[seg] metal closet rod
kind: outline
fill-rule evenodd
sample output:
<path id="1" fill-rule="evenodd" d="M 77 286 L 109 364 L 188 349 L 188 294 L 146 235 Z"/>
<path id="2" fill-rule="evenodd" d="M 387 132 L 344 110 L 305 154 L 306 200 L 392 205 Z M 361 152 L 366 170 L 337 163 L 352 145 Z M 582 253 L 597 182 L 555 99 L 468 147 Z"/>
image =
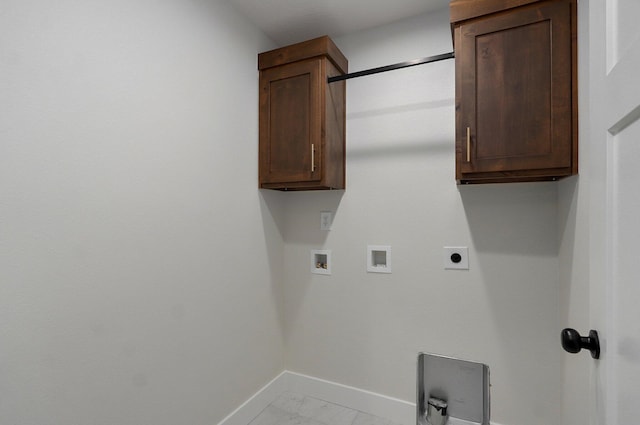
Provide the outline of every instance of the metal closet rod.
<path id="1" fill-rule="evenodd" d="M 361 71 L 327 78 L 329 83 L 365 76 L 390 71 L 403 68 L 450 59 L 455 58 L 454 52 L 450 52 L 448 53 L 407 61 L 386 66 L 379 67 Z"/>

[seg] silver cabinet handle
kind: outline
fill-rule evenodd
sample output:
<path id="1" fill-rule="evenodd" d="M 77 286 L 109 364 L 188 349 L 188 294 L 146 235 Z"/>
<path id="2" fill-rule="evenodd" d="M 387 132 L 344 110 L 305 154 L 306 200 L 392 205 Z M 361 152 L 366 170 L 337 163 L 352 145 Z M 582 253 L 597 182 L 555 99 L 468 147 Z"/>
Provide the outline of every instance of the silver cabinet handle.
<path id="1" fill-rule="evenodd" d="M 470 153 L 471 145 L 471 134 L 470 127 L 467 127 L 466 140 L 466 144 L 467 144 L 466 148 L 466 152 L 467 158 L 466 157 L 467 162 L 471 162 L 471 151 Z"/>

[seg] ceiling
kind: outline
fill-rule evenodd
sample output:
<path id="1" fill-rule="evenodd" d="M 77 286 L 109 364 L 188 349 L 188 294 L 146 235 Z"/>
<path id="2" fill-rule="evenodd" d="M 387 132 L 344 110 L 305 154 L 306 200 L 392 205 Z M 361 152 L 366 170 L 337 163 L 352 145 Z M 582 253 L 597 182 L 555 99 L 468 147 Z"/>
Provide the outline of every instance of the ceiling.
<path id="1" fill-rule="evenodd" d="M 281 46 L 294 43 L 326 34 L 335 37 L 348 33 L 389 23 L 412 16 L 448 7 L 449 0 L 230 0 L 235 6 L 269 37 Z"/>

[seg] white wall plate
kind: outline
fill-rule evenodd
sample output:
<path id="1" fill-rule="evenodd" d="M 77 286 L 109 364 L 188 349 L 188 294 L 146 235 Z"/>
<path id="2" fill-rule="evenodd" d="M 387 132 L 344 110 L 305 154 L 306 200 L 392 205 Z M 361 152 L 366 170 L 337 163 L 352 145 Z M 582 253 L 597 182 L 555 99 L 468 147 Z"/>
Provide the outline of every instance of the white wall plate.
<path id="1" fill-rule="evenodd" d="M 454 269 L 469 270 L 469 262 L 468 247 L 443 247 L 443 261 L 445 269 Z"/>
<path id="2" fill-rule="evenodd" d="M 311 273 L 327 275 L 331 275 L 331 250 L 311 250 Z"/>
<path id="3" fill-rule="evenodd" d="M 367 271 L 375 273 L 392 273 L 391 264 L 391 246 L 373 245 L 369 245 L 367 248 Z"/>

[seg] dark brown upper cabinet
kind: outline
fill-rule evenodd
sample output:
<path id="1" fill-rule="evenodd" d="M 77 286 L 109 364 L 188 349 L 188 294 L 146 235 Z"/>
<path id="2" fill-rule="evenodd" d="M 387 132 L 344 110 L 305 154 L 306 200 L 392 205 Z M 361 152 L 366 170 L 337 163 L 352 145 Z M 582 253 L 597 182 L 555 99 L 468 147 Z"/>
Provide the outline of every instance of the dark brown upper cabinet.
<path id="1" fill-rule="evenodd" d="M 575 174 L 578 170 L 576 4 L 576 0 L 451 0 L 450 11 L 456 60 L 456 180 L 462 184 L 553 180 Z"/>
<path id="2" fill-rule="evenodd" d="M 345 189 L 345 80 L 329 84 L 327 78 L 345 74 L 348 70 L 348 61 L 329 37 L 325 36 L 300 43 L 259 54 L 258 59 L 260 93 L 259 98 L 259 187 L 269 189 L 292 190 Z"/>

